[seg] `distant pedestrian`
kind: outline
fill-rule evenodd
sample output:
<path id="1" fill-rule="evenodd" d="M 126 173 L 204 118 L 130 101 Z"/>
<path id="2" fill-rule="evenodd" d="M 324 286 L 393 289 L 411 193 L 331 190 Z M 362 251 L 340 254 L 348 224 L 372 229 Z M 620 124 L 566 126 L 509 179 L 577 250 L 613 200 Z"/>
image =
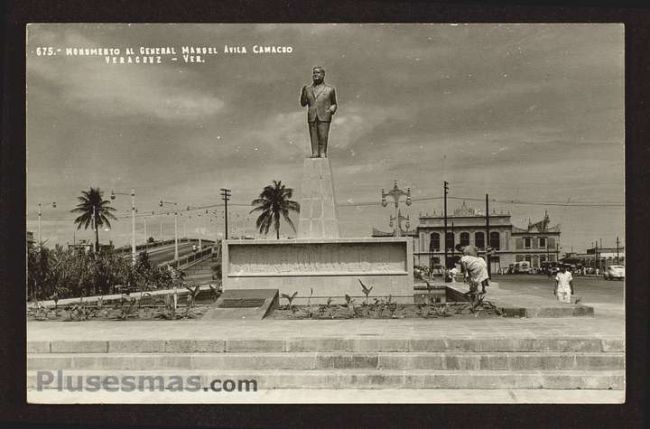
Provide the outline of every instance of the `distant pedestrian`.
<path id="1" fill-rule="evenodd" d="M 458 270 L 455 265 L 450 271 L 449 269 L 449 273 L 452 283 L 456 283 L 456 275 L 457 275 L 459 270 Z"/>
<path id="2" fill-rule="evenodd" d="M 566 270 L 566 266 L 562 265 L 559 272 L 556 275 L 556 284 L 554 290 L 554 294 L 560 302 L 571 303 L 571 297 L 574 293 L 573 282 L 573 278 L 570 272 Z"/>

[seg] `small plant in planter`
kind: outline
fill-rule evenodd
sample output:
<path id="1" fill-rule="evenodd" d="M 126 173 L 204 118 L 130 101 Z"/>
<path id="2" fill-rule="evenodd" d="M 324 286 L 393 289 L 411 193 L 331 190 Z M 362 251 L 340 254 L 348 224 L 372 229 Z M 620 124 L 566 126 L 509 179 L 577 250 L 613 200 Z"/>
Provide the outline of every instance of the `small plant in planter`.
<path id="1" fill-rule="evenodd" d="M 313 288 L 310 288 L 310 294 L 308 298 L 307 305 L 307 314 L 308 318 L 313 318 L 314 314 L 314 312 L 311 303 L 311 299 L 313 295 Z"/>
<path id="2" fill-rule="evenodd" d="M 382 318 L 385 305 L 384 302 L 383 298 L 374 298 L 374 302 L 372 305 L 372 309 L 376 318 Z"/>
<path id="3" fill-rule="evenodd" d="M 47 320 L 48 311 L 49 311 L 46 307 L 42 305 L 40 301 L 36 301 L 36 305 L 35 318 L 40 321 Z"/>
<path id="4" fill-rule="evenodd" d="M 122 299 L 121 302 L 120 312 L 118 316 L 117 316 L 119 320 L 126 320 L 130 317 L 133 317 L 136 312 L 138 308 L 138 300 L 134 297 L 127 296 L 126 299 Z"/>
<path id="5" fill-rule="evenodd" d="M 349 310 L 349 314 L 352 318 L 355 317 L 356 313 L 355 303 L 355 299 L 351 298 L 348 294 L 345 294 L 346 306 Z"/>
<path id="6" fill-rule="evenodd" d="M 445 304 L 439 305 L 435 304 L 430 307 L 434 310 L 435 315 L 438 317 L 446 317 L 450 316 L 449 311 L 450 308 L 446 302 Z"/>
<path id="7" fill-rule="evenodd" d="M 425 318 L 429 318 L 429 304 L 425 303 L 422 303 L 417 305 L 418 310 L 417 313 L 419 317 Z"/>
<path id="8" fill-rule="evenodd" d="M 163 307 L 163 313 L 162 313 L 156 317 L 163 318 L 169 320 L 177 320 L 176 308 L 177 309 L 176 303 L 177 303 L 173 296 L 169 294 L 165 294 L 162 301 Z"/>
<path id="9" fill-rule="evenodd" d="M 218 300 L 220 293 L 217 287 L 216 288 L 213 284 L 209 284 L 209 286 L 211 293 L 213 297 L 213 301 L 215 302 Z"/>
<path id="10" fill-rule="evenodd" d="M 373 286 L 367 287 L 364 284 L 361 280 L 362 279 L 358 279 L 359 282 L 362 288 L 362 292 L 364 293 L 365 297 L 365 299 L 363 305 L 367 306 L 368 305 L 368 301 L 369 295 L 373 288 Z"/>
<path id="11" fill-rule="evenodd" d="M 59 315 L 59 311 L 58 306 L 59 296 L 57 292 L 58 291 L 55 291 L 51 298 L 54 302 L 54 307 L 55 317 L 58 317 Z"/>
<path id="12" fill-rule="evenodd" d="M 186 308 L 185 317 L 189 317 L 190 315 L 190 311 L 194 308 L 196 299 L 200 291 L 200 285 L 195 285 L 194 287 L 186 286 L 185 287 L 189 292 L 188 299 L 188 303 Z"/>
<path id="13" fill-rule="evenodd" d="M 330 296 L 325 304 L 323 304 L 319 305 L 318 310 L 318 318 L 330 318 L 331 316 L 331 305 L 332 299 Z M 326 312 L 328 313 L 326 316 Z"/>
<path id="14" fill-rule="evenodd" d="M 86 305 L 83 300 L 81 296 L 79 304 L 74 304 L 68 313 L 69 320 L 87 320 L 91 318 L 95 315 L 93 310 Z"/>
<path id="15" fill-rule="evenodd" d="M 389 295 L 387 301 L 387 307 L 390 313 L 390 317 L 392 318 L 396 318 L 395 313 L 397 309 L 397 303 L 392 301 L 392 295 Z"/>
<path id="16" fill-rule="evenodd" d="M 288 301 L 288 308 L 293 312 L 291 313 L 295 313 L 295 308 L 293 305 L 293 301 L 298 294 L 298 293 L 296 290 L 292 295 L 284 294 L 281 295 L 281 297 L 287 299 Z"/>

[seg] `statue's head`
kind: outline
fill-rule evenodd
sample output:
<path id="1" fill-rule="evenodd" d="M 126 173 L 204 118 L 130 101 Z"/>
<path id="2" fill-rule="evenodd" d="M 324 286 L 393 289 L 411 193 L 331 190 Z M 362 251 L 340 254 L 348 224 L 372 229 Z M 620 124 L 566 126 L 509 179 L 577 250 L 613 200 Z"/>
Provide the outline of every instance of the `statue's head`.
<path id="1" fill-rule="evenodd" d="M 319 84 L 323 82 L 324 81 L 325 73 L 325 69 L 321 66 L 314 66 L 312 70 L 312 76 L 314 84 Z"/>

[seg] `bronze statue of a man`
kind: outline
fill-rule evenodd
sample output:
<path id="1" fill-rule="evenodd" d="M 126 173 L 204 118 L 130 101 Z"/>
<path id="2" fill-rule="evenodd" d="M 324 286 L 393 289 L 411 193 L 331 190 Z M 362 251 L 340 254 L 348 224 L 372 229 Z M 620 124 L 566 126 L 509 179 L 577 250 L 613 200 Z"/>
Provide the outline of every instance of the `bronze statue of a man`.
<path id="1" fill-rule="evenodd" d="M 312 157 L 327 157 L 328 136 L 331 120 L 337 109 L 337 105 L 335 88 L 324 83 L 325 69 L 320 66 L 315 66 L 312 71 L 313 84 L 302 86 L 300 101 L 302 107 L 308 105 L 307 117 L 311 143 Z"/>

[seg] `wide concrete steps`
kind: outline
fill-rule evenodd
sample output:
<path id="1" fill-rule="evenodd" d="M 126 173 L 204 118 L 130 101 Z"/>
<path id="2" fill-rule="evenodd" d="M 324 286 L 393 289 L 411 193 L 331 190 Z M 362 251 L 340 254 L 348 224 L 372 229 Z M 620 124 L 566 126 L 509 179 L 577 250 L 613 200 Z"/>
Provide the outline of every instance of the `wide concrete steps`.
<path id="1" fill-rule="evenodd" d="M 191 370 L 296 370 L 346 369 L 400 370 L 405 369 L 445 371 L 449 370 L 486 371 L 536 371 L 540 370 L 563 371 L 593 371 L 622 369 L 626 363 L 624 353 L 525 353 L 499 352 L 484 353 L 468 352 L 386 352 L 364 353 L 342 352 L 297 352 L 293 353 L 199 353 L 195 354 L 179 353 L 59 353 L 29 354 L 26 366 L 31 370 L 71 369 L 88 370 L 114 369 L 119 370 L 163 370 L 168 369 Z"/>
<path id="2" fill-rule="evenodd" d="M 396 338 L 385 336 L 368 335 L 348 337 L 343 336 L 309 337 L 263 338 L 254 337 L 194 339 L 162 339 L 122 340 L 118 339 L 100 340 L 81 340 L 27 341 L 27 354 L 48 353 L 221 353 L 326 352 L 455 352 L 459 351 L 472 352 L 554 352 L 599 353 L 625 352 L 624 340 L 619 337 L 587 337 L 583 336 L 547 337 L 524 336 L 474 337 L 442 337 L 436 336 L 426 337 Z"/>
<path id="3" fill-rule="evenodd" d="M 625 389 L 625 346 L 622 338 L 585 336 L 561 337 L 527 335 L 490 337 L 449 337 L 432 335 L 394 338 L 384 336 L 349 336 L 262 338 L 255 337 L 184 339 L 45 341 L 27 341 L 28 388 L 34 388 L 38 371 L 60 371 L 75 384 L 77 375 L 122 376 L 160 376 L 166 382 L 174 377 L 201 376 L 205 387 L 212 379 L 256 380 L 259 389 L 561 389 Z"/>
<path id="4" fill-rule="evenodd" d="M 178 389 L 178 377 L 200 377 L 202 389 L 206 390 L 212 380 L 219 380 L 221 384 L 230 379 L 238 383 L 254 380 L 257 390 L 284 389 L 580 389 L 617 390 L 624 389 L 624 370 L 597 371 L 467 371 L 395 370 L 331 369 L 309 371 L 295 370 L 233 370 L 223 371 L 205 370 L 183 371 L 175 370 L 156 371 L 74 370 L 61 371 L 61 386 L 55 375 L 55 381 L 42 387 L 46 389 L 65 389 L 91 386 L 87 382 L 90 375 L 103 379 L 107 377 L 134 377 L 136 385 L 153 386 L 152 390 L 175 383 Z M 29 370 L 27 376 L 27 390 L 34 390 L 37 384 L 37 371 Z"/>

